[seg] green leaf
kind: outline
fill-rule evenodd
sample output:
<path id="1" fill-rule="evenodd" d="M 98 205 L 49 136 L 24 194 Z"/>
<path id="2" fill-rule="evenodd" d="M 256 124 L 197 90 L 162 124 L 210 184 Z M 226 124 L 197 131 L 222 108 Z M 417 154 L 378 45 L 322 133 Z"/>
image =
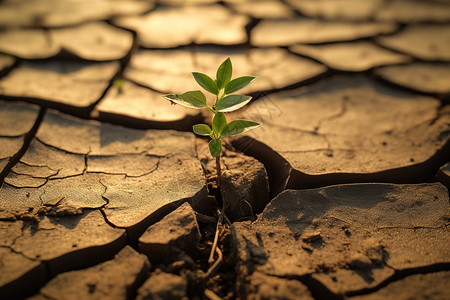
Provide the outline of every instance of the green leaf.
<path id="1" fill-rule="evenodd" d="M 214 132 L 217 133 L 217 136 L 220 136 L 220 134 L 223 128 L 227 123 L 225 115 L 223 112 L 218 112 L 213 116 L 212 127 Z"/>
<path id="2" fill-rule="evenodd" d="M 243 77 L 239 77 L 232 80 L 225 86 L 225 94 L 229 94 L 237 91 L 243 88 L 253 82 L 257 77 L 251 76 L 241 76 Z"/>
<path id="3" fill-rule="evenodd" d="M 219 139 L 213 139 L 209 142 L 209 146 L 210 152 L 213 157 L 218 157 L 216 156 L 220 155 L 222 148 L 221 140 Z"/>
<path id="4" fill-rule="evenodd" d="M 208 136 L 210 135 L 212 131 L 210 127 L 208 125 L 204 124 L 197 124 L 193 126 L 193 132 L 198 135 L 204 136 Z"/>
<path id="5" fill-rule="evenodd" d="M 232 64 L 230 58 L 228 57 L 219 67 L 217 71 L 216 78 L 217 86 L 219 90 L 220 90 L 225 87 L 226 84 L 230 81 L 232 74 Z"/>
<path id="6" fill-rule="evenodd" d="M 219 112 L 229 112 L 234 111 L 242 107 L 248 103 L 251 99 L 252 97 L 244 95 L 229 95 L 220 100 L 215 106 L 214 108 Z"/>
<path id="7" fill-rule="evenodd" d="M 216 95 L 220 92 L 219 91 L 217 87 L 216 82 L 207 75 L 202 73 L 196 72 L 192 72 L 193 75 L 198 84 L 207 91 L 215 95 Z"/>
<path id="8" fill-rule="evenodd" d="M 197 109 L 205 108 L 207 106 L 206 102 L 206 98 L 204 94 L 200 91 L 188 91 L 181 95 L 179 94 L 172 94 L 164 95 L 164 99 L 165 98 L 173 103 L 181 105 L 185 107 Z"/>
<path id="9" fill-rule="evenodd" d="M 262 124 L 257 122 L 246 120 L 234 120 L 227 124 L 222 130 L 222 136 L 227 137 L 233 136 L 239 134 L 246 132 L 250 130 L 258 128 Z"/>

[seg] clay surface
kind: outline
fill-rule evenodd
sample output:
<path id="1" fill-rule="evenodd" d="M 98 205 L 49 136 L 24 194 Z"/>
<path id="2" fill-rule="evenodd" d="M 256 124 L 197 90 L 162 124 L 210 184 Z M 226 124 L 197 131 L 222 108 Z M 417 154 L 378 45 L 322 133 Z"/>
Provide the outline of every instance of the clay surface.
<path id="1" fill-rule="evenodd" d="M 450 5 L 448 0 L 221 0 L 71 0 L 2 0 L 0 10 L 0 298 L 40 300 L 59 299 L 311 299 L 322 300 L 365 299 L 448 298 L 449 247 L 449 178 L 450 142 L 449 39 Z M 226 114 L 227 121 L 244 119 L 262 122 L 262 126 L 243 135 L 223 139 L 220 186 L 217 181 L 216 162 L 208 148 L 209 137 L 200 137 L 192 133 L 193 124 L 211 124 L 211 112 L 172 105 L 162 95 L 197 90 L 204 91 L 209 105 L 214 106 L 215 97 L 198 85 L 190 72 L 202 72 L 216 80 L 216 69 L 228 56 L 233 63 L 232 78 L 247 75 L 258 77 L 252 84 L 236 92 L 253 98 L 243 109 Z M 226 218 L 221 218 L 224 203 Z"/>
<path id="2" fill-rule="evenodd" d="M 450 86 L 447 84 L 450 79 L 450 64 L 434 63 L 413 63 L 415 64 L 410 64 L 398 66 L 389 66 L 377 69 L 375 74 L 386 80 L 395 84 L 421 92 L 444 95 L 448 95 L 450 92 Z"/>
<path id="3" fill-rule="evenodd" d="M 444 3 L 433 2 L 425 3 L 421 1 L 409 0 L 395 0 L 387 2 L 380 0 L 370 0 L 366 1 L 350 0 L 342 0 L 338 1 L 322 0 L 317 1 L 311 0 L 303 1 L 287 0 L 288 3 L 296 8 L 305 15 L 312 17 L 319 17 L 331 20 L 340 20 L 363 21 L 369 19 L 373 19 L 383 21 L 393 21 L 401 23 L 432 22 L 445 22 L 449 21 L 449 7 Z"/>
<path id="4" fill-rule="evenodd" d="M 106 0 L 94 1 L 77 1 L 63 2 L 51 0 L 33 0 L 28 2 L 14 1 L 9 1 L 3 5 L 0 14 L 0 26 L 29 27 L 27 26 L 44 27 L 60 27 L 80 24 L 87 21 L 108 19 L 115 16 L 120 16 L 143 13 L 155 6 L 154 3 L 148 1 L 132 0 L 118 0 L 110 1 Z"/>
<path id="5" fill-rule="evenodd" d="M 269 186 L 267 174 L 264 165 L 253 157 L 247 156 L 224 147 L 223 150 L 223 155 L 221 159 L 221 175 L 220 179 L 222 200 L 226 203 L 226 216 L 232 220 L 253 219 L 255 214 L 261 212 L 265 206 L 269 201 Z M 197 152 L 208 179 L 212 180 L 217 179 L 216 160 L 211 158 L 208 145 L 205 141 L 202 140 L 197 142 Z"/>
<path id="6" fill-rule="evenodd" d="M 360 300 L 379 299 L 381 298 L 386 299 L 409 299 L 413 298 L 422 299 L 445 299 L 446 295 L 444 294 L 448 288 L 444 282 L 448 282 L 450 275 L 448 271 L 440 272 L 413 275 L 406 278 L 394 282 L 374 293 L 367 295 L 352 297 L 348 299 Z"/>
<path id="7" fill-rule="evenodd" d="M 257 46 L 263 47 L 274 46 L 286 46 L 298 43 L 312 44 L 329 42 L 344 41 L 348 41 L 375 36 L 379 34 L 386 34 L 394 32 L 397 28 L 396 24 L 380 22 L 376 23 L 362 23 L 354 27 L 352 23 L 343 21 L 335 22 L 329 22 L 303 18 L 283 20 L 265 20 L 259 23 L 251 32 L 251 43 Z"/>
<path id="8" fill-rule="evenodd" d="M 88 122 L 54 113 L 50 113 L 45 118 L 31 149 L 24 155 L 20 170 L 15 169 L 4 181 L 8 184 L 1 188 L 9 199 L 22 195 L 30 194 L 23 203 L 5 202 L 11 208 L 20 209 L 56 198 L 64 198 L 61 204 L 66 204 L 81 208 L 103 208 L 108 221 L 119 227 L 132 227 L 147 219 L 150 215 L 162 207 L 176 201 L 184 199 L 194 202 L 206 197 L 205 184 L 199 162 L 195 157 L 193 135 L 186 133 L 135 130 L 93 121 Z M 50 160 L 49 166 L 44 164 Z"/>
<path id="9" fill-rule="evenodd" d="M 252 93 L 281 88 L 299 83 L 321 75 L 327 71 L 325 67 L 308 59 L 298 57 L 283 49 L 275 48 L 246 50 L 242 48 L 230 51 L 216 48 L 208 48 L 203 51 L 193 53 L 187 49 L 160 51 L 162 50 L 148 51 L 143 51 L 134 55 L 130 63 L 130 67 L 125 73 L 126 78 L 164 93 L 177 93 L 181 91 L 196 90 L 200 88 L 193 79 L 190 69 L 214 76 L 216 71 L 215 67 L 228 57 L 234 62 L 233 78 L 252 74 L 259 78 L 255 83 L 239 91 L 241 94 Z M 297 68 L 304 71 L 296 72 Z M 158 60 L 157 64 L 151 63 Z"/>
<path id="10" fill-rule="evenodd" d="M 298 281 L 293 279 L 288 279 L 272 276 L 256 271 L 251 275 L 247 287 L 249 289 L 244 292 L 250 296 L 249 299 L 293 299 L 298 298 L 310 300 L 314 299 L 309 290 L 305 285 Z"/>
<path id="11" fill-rule="evenodd" d="M 396 34 L 377 38 L 376 41 L 385 47 L 411 55 L 419 59 L 429 61 L 450 61 L 450 55 L 447 50 L 450 48 L 450 39 L 442 38 L 444 36 L 449 36 L 450 30 L 450 25 L 412 25 Z"/>
<path id="12" fill-rule="evenodd" d="M 2 232 L 2 246 L 7 247 L 17 254 L 36 262 L 45 262 L 48 266 L 49 275 L 53 275 L 73 268 L 77 265 L 83 266 L 98 261 L 101 257 L 89 256 L 103 250 L 103 257 L 109 256 L 126 243 L 125 231 L 112 228 L 104 222 L 103 216 L 97 211 L 91 211 L 72 213 L 66 213 L 52 216 L 38 213 L 36 209 L 36 214 L 14 211 L 16 219 L 24 219 L 23 228 L 18 234 L 13 227 L 6 227 Z M 24 285 L 35 270 L 30 269 L 22 269 L 21 277 L 17 279 L 19 285 Z M 9 272 L 16 272 L 17 265 L 5 264 L 10 257 L 4 255 L 2 263 Z M 46 246 L 54 240 L 59 241 L 51 247 Z M 0 202 L 1 209 L 9 211 L 4 206 L 4 202 Z M 9 221 L 0 221 L 5 225 Z"/>
<path id="13" fill-rule="evenodd" d="M 262 19 L 276 19 L 281 18 L 292 17 L 295 15 L 294 10 L 290 9 L 289 6 L 285 5 L 283 2 L 271 0 L 267 0 L 259 1 L 261 0 L 245 1 L 235 1 L 231 0 L 225 2 L 229 2 L 232 9 L 239 13 L 246 14 L 252 17 Z"/>
<path id="14" fill-rule="evenodd" d="M 439 102 L 430 97 L 416 96 L 371 83 L 358 76 L 331 80 L 308 91 L 299 90 L 282 95 L 278 98 L 271 96 L 259 105 L 257 101 L 235 118 L 256 116 L 258 111 L 267 111 L 266 107 L 271 108 L 270 114 L 261 115 L 264 125 L 264 132 L 249 133 L 251 141 L 241 138 L 238 148 L 255 155 L 264 161 L 266 151 L 275 151 L 282 157 L 272 157 L 266 163 L 272 163 L 275 158 L 289 164 L 291 170 L 278 163 L 274 168 L 285 168 L 287 184 L 293 187 L 308 186 L 308 181 L 312 186 L 314 181 L 327 181 L 327 174 L 337 173 L 335 180 L 345 180 L 346 176 L 360 176 L 360 180 L 372 180 L 378 176 L 385 178 L 390 176 L 388 170 L 405 168 L 404 176 L 412 175 L 406 168 L 425 167 L 422 163 L 430 160 L 447 145 L 448 115 L 444 109 L 440 114 Z M 396 171 L 391 174 L 398 180 L 401 173 Z M 445 161 L 446 157 L 443 152 L 440 160 Z M 270 149 L 265 149 L 260 143 L 267 145 Z M 360 114 L 366 116 L 359 119 Z M 427 171 L 421 171 L 424 176 Z"/>
<path id="15" fill-rule="evenodd" d="M 190 130 L 193 122 L 200 122 L 202 118 L 200 112 L 201 111 L 189 109 L 184 107 L 171 105 L 171 103 L 163 98 L 164 94 L 153 91 L 147 88 L 139 86 L 125 79 L 122 84 L 121 88 L 114 87 L 110 89 L 92 114 L 97 115 L 99 119 L 107 121 L 121 119 L 121 123 L 127 123 L 131 125 L 145 126 L 149 126 L 153 128 L 186 130 Z"/>
<path id="16" fill-rule="evenodd" d="M 50 38 L 44 30 L 38 29 L 16 29 L 18 28 L 5 31 L 0 38 L 0 48 L 2 52 L 24 58 L 41 58 L 56 55 L 60 49 L 57 45 L 50 42 Z"/>
<path id="17" fill-rule="evenodd" d="M 5 137 L 13 137 L 22 136 L 29 132 L 32 128 L 36 121 L 39 111 L 38 107 L 34 105 L 31 105 L 19 102 L 13 102 L 15 103 L 0 100 L 0 136 Z"/>
<path id="18" fill-rule="evenodd" d="M 326 65 L 334 69 L 352 72 L 361 72 L 380 65 L 385 65 L 398 64 L 408 62 L 412 59 L 407 56 L 395 53 L 381 48 L 369 42 L 355 42 L 351 43 L 343 43 L 320 46 L 297 45 L 290 48 L 293 51 L 302 55 L 309 56 L 322 62 Z"/>
<path id="19" fill-rule="evenodd" d="M 0 174 L 1 174 L 14 155 L 17 155 L 23 146 L 26 139 L 26 135 L 30 133 L 37 120 L 39 112 L 39 108 L 33 105 L 22 103 L 11 103 L 0 100 L 0 145 L 1 143 L 0 152 Z"/>
<path id="20" fill-rule="evenodd" d="M 391 1 L 380 6 L 375 17 L 376 19 L 386 21 L 395 21 L 401 23 L 410 23 L 429 22 L 444 23 L 450 21 L 450 7 L 443 2 L 443 3 L 436 2 L 426 3 L 420 1 L 410 0 L 394 0 L 396 1 Z"/>
<path id="21" fill-rule="evenodd" d="M 271 201 L 256 222 L 235 223 L 235 231 L 243 272 L 251 272 L 251 268 L 270 275 L 288 278 L 309 278 L 323 295 L 348 295 L 364 289 L 375 287 L 392 276 L 396 270 L 405 270 L 440 264 L 448 262 L 448 235 L 444 234 L 445 228 L 444 224 L 449 212 L 448 197 L 446 189 L 439 184 L 403 185 L 363 184 L 359 185 L 341 185 L 317 189 L 298 191 L 285 191 Z"/>
<path id="22" fill-rule="evenodd" d="M 0 54 L 0 72 L 1 72 L 5 69 L 10 67 L 14 64 L 15 60 L 14 57 L 2 54 L 1 56 Z"/>
<path id="23" fill-rule="evenodd" d="M 49 282 L 40 290 L 40 294 L 45 297 L 63 299 L 97 299 L 101 298 L 116 299 L 125 299 L 131 297 L 135 294 L 136 287 L 144 281 L 146 272 L 149 270 L 150 264 L 145 256 L 136 252 L 131 247 L 127 246 L 117 254 L 114 259 L 86 269 L 59 274 Z M 110 283 L 115 281 L 115 285 Z"/>
<path id="24" fill-rule="evenodd" d="M 21 161 L 5 179 L 5 183 L 1 188 L 0 208 L 10 220 L 18 219 L 33 223 L 26 223 L 22 234 L 15 236 L 8 230 L 4 231 L 14 251 L 32 259 L 42 260 L 48 263 L 53 275 L 71 267 L 96 248 L 112 251 L 125 242 L 125 230 L 111 227 L 109 224 L 124 228 L 133 228 L 128 232 L 132 237 L 142 230 L 160 208 L 173 202 L 181 200 L 198 201 L 205 197 L 205 184 L 199 162 L 195 157 L 192 134 L 154 132 L 133 130 L 117 126 L 85 121 L 50 112 L 45 118 L 30 149 L 26 152 Z M 58 247 L 47 247 L 47 242 L 58 239 Z M 197 170 L 197 175 L 192 174 L 193 170 Z M 187 145 L 191 142 L 191 151 Z M 85 261 L 92 261 L 92 256 Z M 173 168 L 172 172 L 165 168 Z M 147 196 L 152 194 L 153 200 Z"/>
<path id="25" fill-rule="evenodd" d="M 126 17 L 115 20 L 115 24 L 135 30 L 139 33 L 139 43 L 145 47 L 152 48 L 164 48 L 180 46 L 189 44 L 193 42 L 199 44 L 219 44 L 228 45 L 244 43 L 246 40 L 246 35 L 243 27 L 247 24 L 248 18 L 242 15 L 235 15 L 225 8 L 219 5 L 197 6 L 192 6 L 172 7 L 157 9 L 151 13 L 140 17 Z M 156 26 L 159 30 L 150 30 Z M 187 23 L 183 20 L 191 20 Z M 171 37 L 169 40 L 167 36 Z"/>
<path id="26" fill-rule="evenodd" d="M 149 299 L 161 300 L 168 299 L 180 299 L 184 300 L 189 298 L 186 297 L 187 287 L 187 283 L 185 279 L 180 276 L 168 273 L 160 273 L 153 275 L 139 288 L 137 298 L 135 298 L 140 300 Z"/>
<path id="27" fill-rule="evenodd" d="M 103 63 L 97 64 L 93 63 L 81 62 L 77 63 L 68 61 L 53 61 L 49 63 L 37 62 L 29 62 L 23 63 L 17 68 L 10 72 L 4 79 L 0 81 L 0 94 L 4 96 L 19 98 L 31 98 L 46 102 L 55 103 L 54 106 L 63 105 L 79 108 L 87 107 L 99 100 L 102 94 L 106 89 L 110 81 L 118 70 L 119 66 L 117 62 Z"/>
<path id="28" fill-rule="evenodd" d="M 142 235 L 139 239 L 139 248 L 144 254 L 148 255 L 151 261 L 158 262 L 165 260 L 169 260 L 168 253 L 170 253 L 170 248 L 175 247 L 191 254 L 196 251 L 197 245 L 200 240 L 201 236 L 197 222 L 195 212 L 188 203 L 184 203 L 178 208 L 166 216 L 158 223 L 149 227 Z"/>
<path id="29" fill-rule="evenodd" d="M 0 276 L 0 297 L 5 298 L 24 295 L 25 294 L 19 291 L 22 289 L 36 289 L 45 284 L 48 276 L 45 266 L 41 262 L 29 259 L 21 254 L 14 252 L 13 250 L 2 245 L 4 247 L 0 247 L 0 260 L 3 271 Z M 25 276 L 26 276 L 26 282 L 19 280 Z M 0 223 L 2 230 L 5 229 L 2 225 L 5 223 Z"/>

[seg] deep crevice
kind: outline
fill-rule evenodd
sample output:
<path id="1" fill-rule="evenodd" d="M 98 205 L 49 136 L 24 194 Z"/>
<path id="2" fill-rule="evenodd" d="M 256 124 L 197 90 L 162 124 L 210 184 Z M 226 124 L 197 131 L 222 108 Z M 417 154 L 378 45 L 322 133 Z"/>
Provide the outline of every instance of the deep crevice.
<path id="1" fill-rule="evenodd" d="M 390 267 L 388 263 L 385 264 L 396 272 L 393 275 L 387 278 L 375 287 L 369 288 L 347 293 L 346 295 L 349 296 L 366 295 L 377 291 L 387 286 L 392 283 L 414 275 L 421 274 L 425 274 L 437 272 L 442 271 L 450 271 L 450 263 L 439 263 L 426 266 L 408 269 L 400 270 L 395 270 L 394 268 Z"/>
<path id="2" fill-rule="evenodd" d="M 5 77 L 14 69 L 19 65 L 19 59 L 16 57 L 15 56 L 1 53 L 0 54 L 7 55 L 13 58 L 14 58 L 14 62 L 9 66 L 7 66 L 2 69 L 0 69 L 0 78 Z"/>
<path id="3" fill-rule="evenodd" d="M 286 188 L 293 189 L 300 189 L 315 188 L 332 185 L 354 183 L 365 183 L 374 182 L 381 183 L 410 184 L 427 182 L 433 179 L 442 164 L 450 160 L 450 139 L 437 152 L 424 162 L 418 163 L 403 167 L 399 167 L 372 173 L 332 173 L 320 175 L 309 175 L 297 170 L 293 170 L 289 180 L 286 185 Z"/>
<path id="4" fill-rule="evenodd" d="M 79 107 L 59 102 L 52 101 L 41 98 L 29 97 L 11 96 L 5 95 L 1 95 L 1 99 L 2 98 L 9 101 L 25 102 L 38 105 L 44 109 L 54 109 L 66 114 L 77 117 L 83 119 L 89 119 L 90 106 L 84 107 Z"/>
<path id="5" fill-rule="evenodd" d="M 344 299 L 343 295 L 336 294 L 331 291 L 323 284 L 322 283 L 311 276 L 313 274 L 309 274 L 311 275 L 308 275 L 304 283 L 307 286 L 311 293 L 314 298 L 320 300 L 340 300 Z"/>
<path id="6" fill-rule="evenodd" d="M 102 101 L 111 88 L 113 88 L 116 80 L 124 80 L 124 71 L 128 66 L 133 55 L 139 48 L 137 33 L 135 31 L 117 26 L 114 24 L 109 24 L 126 31 L 132 34 L 132 44 L 130 49 L 127 53 L 123 58 L 119 60 L 120 64 L 119 70 L 117 72 L 112 78 L 109 82 L 108 86 L 107 86 L 98 100 L 87 107 L 88 112 L 87 113 L 87 118 L 92 115 L 92 113 L 97 105 Z"/>
<path id="7" fill-rule="evenodd" d="M 39 289 L 43 286 L 49 281 L 50 277 L 45 263 L 41 262 L 41 263 L 31 270 L 24 274 L 19 278 L 0 287 L 0 297 L 3 299 L 9 299 L 13 300 L 18 299 L 24 299 L 33 295 L 39 292 Z"/>
<path id="8" fill-rule="evenodd" d="M 295 169 L 278 153 L 265 144 L 248 136 L 243 136 L 232 141 L 233 145 L 240 151 L 257 159 L 264 164 L 268 174 L 271 193 L 271 199 L 285 189 L 302 189 L 317 188 L 332 185 L 354 183 L 367 183 L 371 182 L 384 183 L 409 184 L 426 182 L 433 179 L 441 166 L 450 160 L 450 140 L 447 141 L 437 152 L 424 162 L 418 163 L 403 167 L 393 168 L 377 172 L 369 173 L 332 173 L 317 175 L 310 175 Z"/>
<path id="9" fill-rule="evenodd" d="M 292 168 L 286 160 L 279 154 L 265 144 L 254 139 L 248 136 L 244 136 L 233 140 L 232 145 L 238 150 L 249 156 L 253 157 L 261 162 L 265 167 L 268 177 L 270 189 L 270 198 L 274 197 L 284 190 L 291 174 Z"/>
<path id="10" fill-rule="evenodd" d="M 384 67 L 389 67 L 393 65 L 384 65 L 373 68 L 372 76 L 378 81 L 386 85 L 396 89 L 400 89 L 408 92 L 420 95 L 432 97 L 437 99 L 443 104 L 450 104 L 450 94 L 443 94 L 435 92 L 429 92 L 418 89 L 415 89 L 406 85 L 401 84 L 386 78 L 376 72 L 376 69 L 380 69 Z M 410 65 L 416 62 L 423 62 L 416 59 L 416 60 L 400 65 Z"/>
<path id="11" fill-rule="evenodd" d="M 10 158 L 7 164 L 0 174 L 0 187 L 3 185 L 5 177 L 6 177 L 14 166 L 18 163 L 29 147 L 32 141 L 35 136 L 40 125 L 46 112 L 46 108 L 41 108 L 34 124 L 30 131 L 24 135 L 24 139 L 23 144 L 20 150 Z"/>

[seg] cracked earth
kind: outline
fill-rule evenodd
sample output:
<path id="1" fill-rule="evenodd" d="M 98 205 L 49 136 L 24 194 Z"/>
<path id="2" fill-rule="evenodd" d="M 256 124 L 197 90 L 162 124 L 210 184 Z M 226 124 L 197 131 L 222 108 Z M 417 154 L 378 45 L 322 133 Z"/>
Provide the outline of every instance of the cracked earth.
<path id="1" fill-rule="evenodd" d="M 22 1 L 2 0 L 0 10 L 0 299 L 350 299 L 448 299 L 450 276 L 450 163 L 450 4 L 444 0 L 338 0 L 224 0 L 174 0 Z M 243 118 L 263 122 L 262 128 L 226 141 L 222 159 L 221 191 L 217 191 L 215 161 L 210 157 L 207 142 L 191 133 L 192 124 L 211 122 L 205 113 L 172 105 L 161 96 L 198 88 L 190 72 L 195 71 L 213 75 L 218 65 L 229 56 L 233 63 L 233 76 L 256 75 L 257 81 L 241 91 L 254 98 L 245 108 L 227 115 L 228 120 Z M 218 233 L 217 267 L 208 262 L 222 200 L 229 220 Z"/>

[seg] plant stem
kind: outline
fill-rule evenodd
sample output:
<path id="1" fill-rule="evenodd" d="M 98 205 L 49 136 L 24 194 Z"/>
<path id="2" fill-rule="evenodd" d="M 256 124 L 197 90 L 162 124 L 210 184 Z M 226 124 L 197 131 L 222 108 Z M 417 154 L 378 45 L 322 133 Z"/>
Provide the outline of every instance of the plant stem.
<path id="1" fill-rule="evenodd" d="M 217 157 L 216 155 L 216 162 L 217 178 L 217 187 L 220 192 L 220 180 L 221 172 L 220 157 L 220 153 Z"/>
<path id="2" fill-rule="evenodd" d="M 208 106 L 205 107 L 212 112 L 214 115 L 216 112 L 212 107 Z"/>
<path id="3" fill-rule="evenodd" d="M 220 251 L 217 247 L 217 246 L 219 235 L 220 226 L 222 225 L 224 217 L 225 210 L 225 206 L 223 202 L 223 206 L 222 209 L 219 213 L 218 221 L 217 222 L 215 235 L 210 255 L 208 262 L 211 264 L 214 262 L 214 255 L 216 251 L 216 249 Z M 220 154 L 216 157 L 216 161 L 217 181 L 217 187 L 220 194 L 220 179 L 221 171 L 220 158 Z M 220 263 L 219 259 L 221 259 L 219 254 L 219 258 L 217 262 L 216 260 L 216 264 L 218 262 Z"/>

